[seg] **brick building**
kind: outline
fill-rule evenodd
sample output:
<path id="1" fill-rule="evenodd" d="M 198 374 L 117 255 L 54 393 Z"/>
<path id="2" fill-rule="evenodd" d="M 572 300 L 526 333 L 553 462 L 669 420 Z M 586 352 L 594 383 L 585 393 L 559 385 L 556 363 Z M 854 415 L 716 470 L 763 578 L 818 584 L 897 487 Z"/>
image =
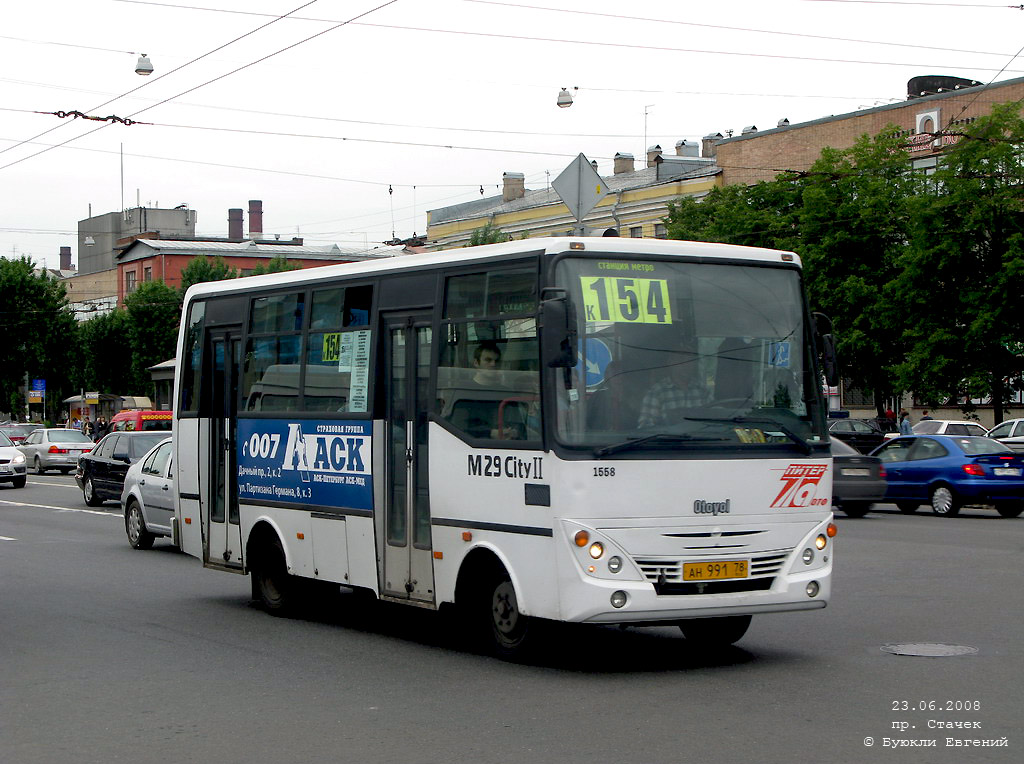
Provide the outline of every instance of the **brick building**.
<path id="1" fill-rule="evenodd" d="M 713 150 L 725 184 L 750 184 L 771 179 L 784 170 L 804 171 L 810 168 L 826 146 L 841 149 L 849 147 L 862 135 L 876 135 L 889 125 L 895 125 L 909 136 L 913 165 L 921 170 L 933 167 L 944 146 L 956 141 L 956 135 L 936 139 L 930 134 L 943 130 L 953 130 L 989 113 L 992 104 L 1024 100 L 1024 78 L 1016 78 L 984 86 L 977 82 L 953 77 L 926 76 L 912 78 L 908 83 L 908 97 L 905 101 L 796 124 L 784 124 L 768 130 L 746 129 L 743 134 L 714 141 Z"/>

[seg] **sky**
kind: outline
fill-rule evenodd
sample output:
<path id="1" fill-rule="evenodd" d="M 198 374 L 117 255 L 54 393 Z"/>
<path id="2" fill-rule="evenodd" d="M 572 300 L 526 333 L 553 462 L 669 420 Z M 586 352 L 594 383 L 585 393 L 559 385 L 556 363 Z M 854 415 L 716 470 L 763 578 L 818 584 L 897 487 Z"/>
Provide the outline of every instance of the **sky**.
<path id="1" fill-rule="evenodd" d="M 641 168 L 647 146 L 658 144 L 671 154 L 677 141 L 756 126 L 767 130 L 784 118 L 796 123 L 904 100 L 910 77 L 941 73 L 989 82 L 1024 76 L 1024 11 L 1000 2 L 925 2 L 866 0 L 632 0 L 314 0 L 54 0 L 6 3 L 0 33 L 0 257 L 30 256 L 37 264 L 57 268 L 59 246 L 70 246 L 76 264 L 78 220 L 135 206 L 171 208 L 184 204 L 197 211 L 199 235 L 226 236 L 228 210 L 262 199 L 266 235 L 301 236 L 309 243 L 373 248 L 388 239 L 425 233 L 428 210 L 500 193 L 503 171 L 525 173 L 527 188 L 544 188 L 581 152 L 610 175 L 615 152 L 632 152 Z M 59 118 L 53 112 L 75 112 L 136 122 Z M 133 69 L 144 52 L 153 63 L 154 74 L 141 78 Z M 575 93 L 571 108 L 555 106 L 562 87 Z"/>

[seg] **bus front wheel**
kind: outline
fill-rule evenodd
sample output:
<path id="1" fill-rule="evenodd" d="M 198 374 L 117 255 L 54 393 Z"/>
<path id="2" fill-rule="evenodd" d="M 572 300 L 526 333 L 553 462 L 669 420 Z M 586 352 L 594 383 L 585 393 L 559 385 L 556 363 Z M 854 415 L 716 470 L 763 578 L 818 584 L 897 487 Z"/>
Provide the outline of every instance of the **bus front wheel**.
<path id="1" fill-rule="evenodd" d="M 695 647 L 706 648 L 726 647 L 738 641 L 744 636 L 750 626 L 752 615 L 690 619 L 679 622 L 679 627 L 683 634 L 686 641 Z"/>

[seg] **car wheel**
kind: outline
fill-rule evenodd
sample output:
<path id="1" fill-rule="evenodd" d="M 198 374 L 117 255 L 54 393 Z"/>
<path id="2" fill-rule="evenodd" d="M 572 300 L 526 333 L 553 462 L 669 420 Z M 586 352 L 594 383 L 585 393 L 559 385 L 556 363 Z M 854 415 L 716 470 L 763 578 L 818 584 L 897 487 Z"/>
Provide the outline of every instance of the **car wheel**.
<path id="1" fill-rule="evenodd" d="M 137 501 L 130 500 L 125 512 L 125 525 L 130 545 L 135 549 L 145 550 L 152 548 L 155 536 L 146 529 L 141 509 Z"/>
<path id="2" fill-rule="evenodd" d="M 709 649 L 725 647 L 733 644 L 743 637 L 748 629 L 752 619 L 751 615 L 737 616 L 690 619 L 677 623 L 687 642 L 696 648 Z"/>
<path id="3" fill-rule="evenodd" d="M 21 488 L 25 487 L 27 479 L 25 476 L 21 476 L 12 479 L 11 483 L 13 488 Z"/>
<path id="4" fill-rule="evenodd" d="M 870 511 L 873 505 L 869 502 L 845 502 L 840 507 L 847 516 L 853 518 L 862 518 Z"/>
<path id="5" fill-rule="evenodd" d="M 1000 516 L 1006 518 L 1017 518 L 1024 510 L 1024 502 L 1017 502 L 1000 503 L 995 506 Z"/>
<path id="6" fill-rule="evenodd" d="M 60 471 L 59 472 L 64 475 L 65 475 L 69 474 L 72 470 L 69 468 L 63 468 L 58 470 Z"/>
<path id="7" fill-rule="evenodd" d="M 955 516 L 959 512 L 960 506 L 959 501 L 951 488 L 945 485 L 938 485 L 931 490 L 931 504 L 933 513 L 940 516 L 947 517 Z"/>
<path id="8" fill-rule="evenodd" d="M 34 460 L 34 466 L 35 474 L 39 475 L 43 475 L 46 471 L 43 467 L 41 461 L 37 455 Z"/>
<path id="9" fill-rule="evenodd" d="M 94 484 L 91 478 L 86 478 L 83 484 L 83 497 L 86 504 L 91 507 L 96 507 L 102 505 L 103 501 L 96 492 Z"/>
<path id="10" fill-rule="evenodd" d="M 919 503 L 915 502 L 901 501 L 897 501 L 896 504 L 901 513 L 908 514 L 915 513 L 919 506 Z"/>

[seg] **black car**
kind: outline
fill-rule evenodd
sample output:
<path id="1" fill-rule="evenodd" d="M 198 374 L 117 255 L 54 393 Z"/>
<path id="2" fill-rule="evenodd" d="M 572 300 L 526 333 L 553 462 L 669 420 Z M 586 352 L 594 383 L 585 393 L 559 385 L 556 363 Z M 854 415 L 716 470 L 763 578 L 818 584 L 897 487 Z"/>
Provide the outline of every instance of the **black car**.
<path id="1" fill-rule="evenodd" d="M 861 453 L 869 453 L 885 441 L 884 433 L 875 422 L 857 419 L 835 419 L 830 422 L 829 429 L 830 436 L 834 439 L 840 439 Z"/>
<path id="2" fill-rule="evenodd" d="M 886 472 L 879 457 L 860 454 L 850 446 L 839 440 L 831 439 L 831 449 L 833 460 L 833 504 L 841 509 L 848 517 L 863 517 L 870 510 L 873 503 L 884 498 L 887 488 Z"/>
<path id="3" fill-rule="evenodd" d="M 130 465 L 168 436 L 166 432 L 155 431 L 151 432 L 115 432 L 109 434 L 99 441 L 91 452 L 82 455 L 79 459 L 75 479 L 82 491 L 85 502 L 88 506 L 98 506 L 107 500 L 120 501 L 126 474 Z"/>

